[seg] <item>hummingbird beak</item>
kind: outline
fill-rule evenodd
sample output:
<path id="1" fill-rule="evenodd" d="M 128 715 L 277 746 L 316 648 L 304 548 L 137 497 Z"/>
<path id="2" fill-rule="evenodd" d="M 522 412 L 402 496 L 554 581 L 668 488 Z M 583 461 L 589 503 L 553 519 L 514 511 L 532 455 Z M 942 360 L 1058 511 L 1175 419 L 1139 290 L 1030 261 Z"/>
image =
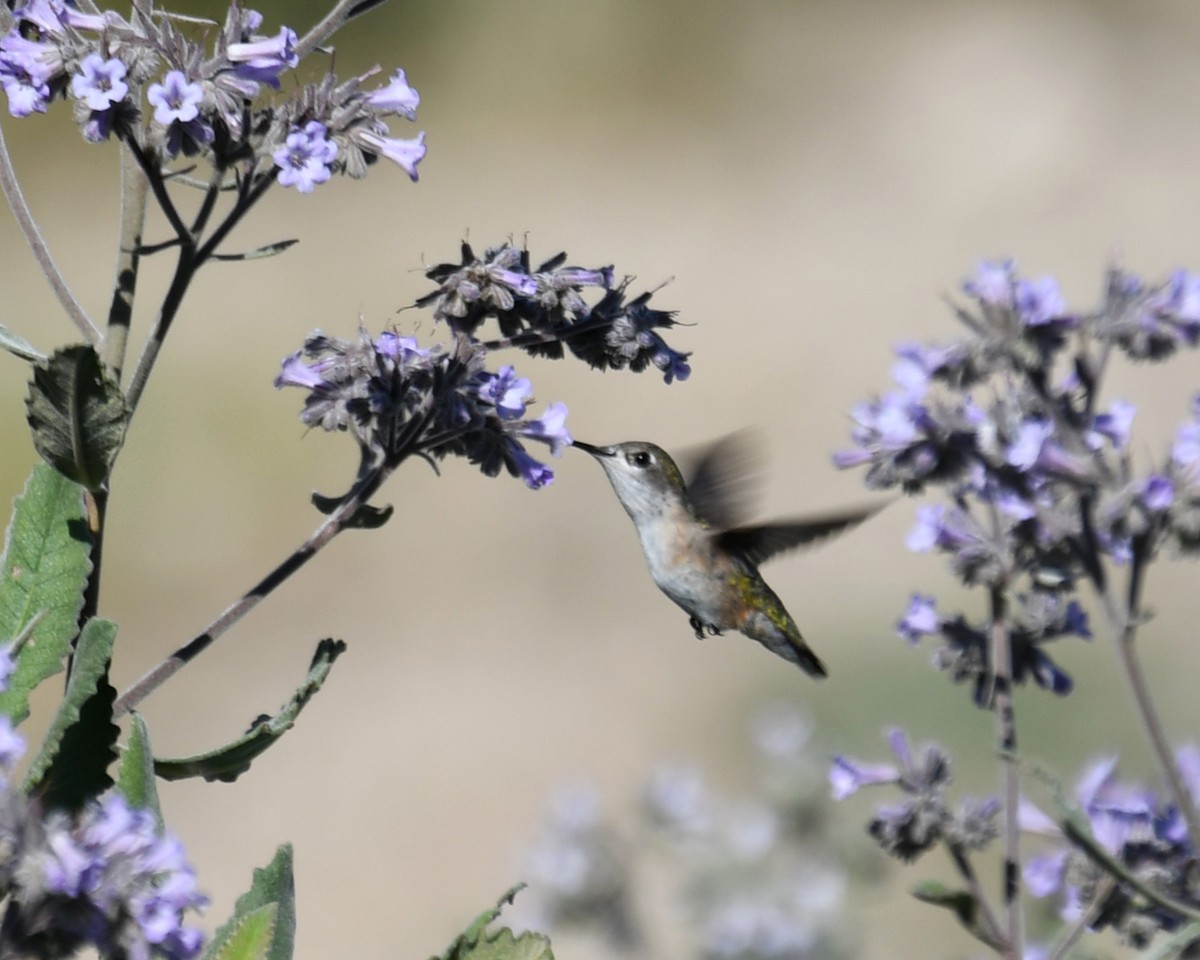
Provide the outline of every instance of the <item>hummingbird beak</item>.
<path id="1" fill-rule="evenodd" d="M 610 457 L 614 455 L 612 447 L 598 447 L 579 440 L 574 440 L 572 444 L 573 447 L 580 449 L 596 458 L 606 457 Z"/>

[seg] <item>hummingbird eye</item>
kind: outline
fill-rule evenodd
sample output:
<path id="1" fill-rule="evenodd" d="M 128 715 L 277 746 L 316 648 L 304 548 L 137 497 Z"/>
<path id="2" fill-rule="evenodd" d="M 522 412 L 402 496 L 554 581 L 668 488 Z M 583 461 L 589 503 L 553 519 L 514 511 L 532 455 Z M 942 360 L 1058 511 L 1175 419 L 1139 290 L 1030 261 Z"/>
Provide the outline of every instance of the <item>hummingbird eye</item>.
<path id="1" fill-rule="evenodd" d="M 629 462 L 635 466 L 640 467 L 645 467 L 649 465 L 653 462 L 653 458 L 651 454 L 645 451 L 639 451 L 630 455 Z"/>

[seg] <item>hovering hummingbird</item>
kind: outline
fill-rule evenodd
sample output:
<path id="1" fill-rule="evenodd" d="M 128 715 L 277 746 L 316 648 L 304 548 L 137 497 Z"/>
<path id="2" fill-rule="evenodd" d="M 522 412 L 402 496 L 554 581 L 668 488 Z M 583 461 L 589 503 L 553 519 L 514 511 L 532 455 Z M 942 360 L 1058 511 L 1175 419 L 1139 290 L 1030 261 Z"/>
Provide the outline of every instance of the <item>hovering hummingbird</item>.
<path id="1" fill-rule="evenodd" d="M 739 496 L 748 481 L 738 433 L 712 444 L 702 455 L 688 480 L 665 450 L 649 442 L 626 442 L 600 448 L 577 440 L 572 444 L 595 458 L 605 472 L 619 500 L 636 526 L 653 581 L 666 595 L 688 614 L 697 639 L 735 629 L 817 678 L 827 676 L 826 667 L 806 643 L 792 617 L 758 571 L 759 564 L 782 551 L 807 544 L 856 525 L 879 508 L 861 508 L 820 516 L 752 526 L 741 525 Z"/>

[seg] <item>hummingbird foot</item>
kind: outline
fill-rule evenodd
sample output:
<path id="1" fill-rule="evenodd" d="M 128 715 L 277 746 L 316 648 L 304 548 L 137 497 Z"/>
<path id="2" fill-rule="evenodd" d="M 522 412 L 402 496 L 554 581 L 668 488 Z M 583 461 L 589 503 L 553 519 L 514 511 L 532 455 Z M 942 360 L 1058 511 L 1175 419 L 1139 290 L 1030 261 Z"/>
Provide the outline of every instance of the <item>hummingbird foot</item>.
<path id="1" fill-rule="evenodd" d="M 702 640 L 710 636 L 720 636 L 724 633 L 720 628 L 710 623 L 706 623 L 694 615 L 689 618 L 689 623 L 695 633 L 696 638 Z"/>

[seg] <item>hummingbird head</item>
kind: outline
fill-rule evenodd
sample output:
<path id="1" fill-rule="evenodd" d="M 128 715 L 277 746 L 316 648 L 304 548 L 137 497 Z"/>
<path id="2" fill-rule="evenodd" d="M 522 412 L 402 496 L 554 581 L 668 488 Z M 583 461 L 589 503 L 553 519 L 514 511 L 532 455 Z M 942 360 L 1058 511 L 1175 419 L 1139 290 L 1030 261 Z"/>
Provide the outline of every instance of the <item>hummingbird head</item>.
<path id="1" fill-rule="evenodd" d="M 679 468 L 668 454 L 654 443 L 635 441 L 599 447 L 576 440 L 573 445 L 593 456 L 604 470 L 621 503 L 635 523 L 656 518 L 686 504 L 685 482 Z"/>

